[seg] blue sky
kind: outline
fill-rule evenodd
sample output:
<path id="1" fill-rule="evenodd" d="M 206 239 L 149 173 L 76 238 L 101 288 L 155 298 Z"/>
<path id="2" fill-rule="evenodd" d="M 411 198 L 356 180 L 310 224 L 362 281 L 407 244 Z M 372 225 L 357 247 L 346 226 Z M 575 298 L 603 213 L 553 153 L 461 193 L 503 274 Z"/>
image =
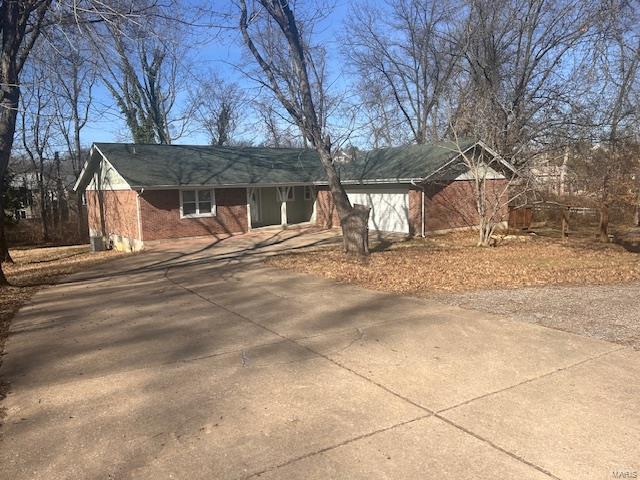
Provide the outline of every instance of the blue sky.
<path id="1" fill-rule="evenodd" d="M 231 32 L 206 42 L 200 41 L 191 54 L 194 67 L 198 73 L 212 70 L 218 73 L 222 78 L 232 80 L 248 88 L 256 86 L 234 67 L 244 53 L 237 32 Z M 83 144 L 89 145 L 94 142 L 130 141 L 126 127 L 118 110 L 113 105 L 109 92 L 100 85 L 95 92 L 95 104 L 101 110 L 83 130 L 82 138 Z M 331 75 L 337 85 L 346 85 L 347 80 L 343 72 L 339 54 L 337 36 L 342 29 L 345 18 L 349 10 L 350 2 L 337 0 L 334 5 L 333 13 L 325 22 L 317 38 L 325 44 L 329 52 Z M 208 142 L 207 136 L 203 133 L 194 131 L 180 138 L 176 143 L 189 144 L 204 144 Z M 203 31 L 203 35 L 198 35 L 198 39 L 206 38 L 207 32 Z"/>

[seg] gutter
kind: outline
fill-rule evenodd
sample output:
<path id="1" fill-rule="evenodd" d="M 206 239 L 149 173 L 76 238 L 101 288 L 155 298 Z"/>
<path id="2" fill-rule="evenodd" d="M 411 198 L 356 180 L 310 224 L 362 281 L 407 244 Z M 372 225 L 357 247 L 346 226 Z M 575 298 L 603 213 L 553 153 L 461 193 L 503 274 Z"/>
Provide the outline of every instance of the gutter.
<path id="1" fill-rule="evenodd" d="M 244 188 L 258 188 L 288 186 L 324 186 L 328 185 L 328 181 L 310 181 L 308 182 L 291 182 L 269 183 L 242 183 L 220 184 L 203 184 L 161 185 L 144 186 L 142 185 L 130 185 L 130 189 L 136 189 L 145 188 L 149 190 L 187 189 Z M 371 180 L 341 180 L 342 185 L 366 185 L 389 184 L 411 184 L 414 180 L 423 181 L 427 178 L 412 178 L 377 179 Z"/>

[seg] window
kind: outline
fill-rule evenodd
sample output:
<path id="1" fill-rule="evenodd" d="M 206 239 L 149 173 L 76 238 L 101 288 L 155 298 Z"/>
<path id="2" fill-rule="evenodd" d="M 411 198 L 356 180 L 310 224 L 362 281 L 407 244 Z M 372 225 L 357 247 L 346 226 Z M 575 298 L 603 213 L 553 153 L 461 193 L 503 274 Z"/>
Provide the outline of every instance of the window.
<path id="1" fill-rule="evenodd" d="M 181 190 L 180 195 L 181 203 L 180 208 L 181 217 L 206 217 L 216 215 L 215 194 L 214 190 L 208 189 L 199 189 L 197 190 Z"/>
<path id="2" fill-rule="evenodd" d="M 312 200 L 313 198 L 313 188 L 310 186 L 304 186 L 304 199 L 307 200 Z"/>

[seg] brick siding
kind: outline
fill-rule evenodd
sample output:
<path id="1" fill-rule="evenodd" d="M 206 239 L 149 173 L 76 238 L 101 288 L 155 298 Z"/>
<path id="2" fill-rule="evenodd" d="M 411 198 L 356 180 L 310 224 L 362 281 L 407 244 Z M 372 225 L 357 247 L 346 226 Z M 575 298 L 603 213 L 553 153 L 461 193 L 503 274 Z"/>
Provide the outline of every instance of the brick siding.
<path id="1" fill-rule="evenodd" d="M 222 188 L 215 189 L 216 205 L 216 216 L 212 217 L 192 218 L 180 218 L 180 209 L 179 190 L 145 190 L 140 198 L 140 203 L 143 237 L 144 241 L 184 237 L 239 233 L 245 232 L 249 229 L 247 225 L 246 188 Z"/>
<path id="2" fill-rule="evenodd" d="M 408 197 L 409 211 L 408 215 L 409 225 L 409 231 L 412 236 L 422 234 L 422 191 L 412 187 L 408 192 Z"/>
<path id="3" fill-rule="evenodd" d="M 101 232 L 105 236 L 109 236 L 113 234 L 133 239 L 138 239 L 138 225 L 136 192 L 131 190 L 105 190 L 100 192 L 93 190 L 87 190 L 86 193 L 88 220 L 89 229 L 95 232 Z M 102 210 L 104 213 L 104 230 L 101 215 L 100 199 L 101 195 L 102 203 Z"/>
<path id="4" fill-rule="evenodd" d="M 325 228 L 340 227 L 340 218 L 334 205 L 331 193 L 328 186 L 318 186 L 316 189 L 316 223 L 318 227 Z"/>
<path id="5" fill-rule="evenodd" d="M 425 226 L 426 232 L 476 226 L 479 225 L 475 202 L 474 185 L 472 180 L 458 180 L 440 184 L 428 184 L 425 190 Z M 487 180 L 487 191 L 489 198 L 493 198 L 493 192 L 498 196 L 506 184 L 507 180 Z M 505 204 L 497 214 L 495 220 L 499 222 L 507 219 L 508 209 Z M 504 196 L 499 202 L 506 203 Z"/>
<path id="6" fill-rule="evenodd" d="M 425 191 L 425 233 L 442 230 L 476 226 L 478 222 L 472 181 L 465 180 L 449 181 L 445 184 L 427 184 Z M 333 203 L 329 187 L 318 187 L 317 192 L 316 221 L 318 226 L 325 228 L 337 227 L 341 224 Z M 422 231 L 422 212 L 421 208 L 422 196 L 422 191 L 414 187 L 410 187 L 408 194 L 409 211 L 408 216 L 410 235 L 420 235 Z M 508 180 L 488 180 L 488 191 L 501 192 Z M 508 209 L 505 204 L 498 214 L 496 221 L 506 220 L 508 215 Z M 500 202 L 505 203 L 505 197 Z"/>

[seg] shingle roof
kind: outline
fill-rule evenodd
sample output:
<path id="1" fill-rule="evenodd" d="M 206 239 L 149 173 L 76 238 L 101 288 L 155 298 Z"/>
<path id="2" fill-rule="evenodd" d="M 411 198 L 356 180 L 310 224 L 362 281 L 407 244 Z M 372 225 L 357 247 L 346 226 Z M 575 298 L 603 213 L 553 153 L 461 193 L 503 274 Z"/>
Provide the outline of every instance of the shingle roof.
<path id="1" fill-rule="evenodd" d="M 430 176 L 457 155 L 458 149 L 451 143 L 434 144 L 412 145 L 377 149 L 357 154 L 356 160 L 340 167 L 341 179 L 357 181 L 388 180 L 417 180 Z M 477 142 L 465 141 L 460 147 L 465 150 Z"/>
<path id="2" fill-rule="evenodd" d="M 97 143 L 95 145 L 131 187 L 173 186 L 188 185 L 241 185 L 258 184 L 262 185 L 308 183 L 323 183 L 326 178 L 317 154 L 314 150 L 292 149 L 280 149 L 261 147 L 218 147 L 210 146 Z M 456 154 L 451 145 L 437 144 L 385 148 L 359 153 L 348 163 L 337 165 L 342 180 L 347 182 L 402 181 L 425 178 L 447 163 Z M 466 148 L 476 142 L 467 142 Z"/>

